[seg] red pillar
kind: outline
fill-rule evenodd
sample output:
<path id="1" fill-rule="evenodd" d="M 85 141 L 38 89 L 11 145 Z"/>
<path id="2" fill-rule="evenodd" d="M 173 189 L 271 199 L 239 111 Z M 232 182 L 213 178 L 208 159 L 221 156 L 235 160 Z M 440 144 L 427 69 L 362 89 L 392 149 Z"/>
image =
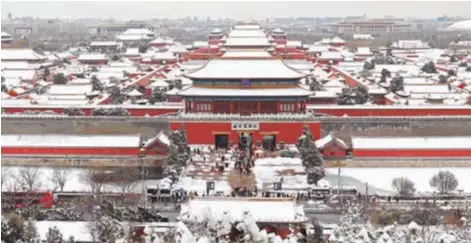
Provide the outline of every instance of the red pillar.
<path id="1" fill-rule="evenodd" d="M 229 104 L 230 108 L 229 106 L 230 110 L 231 115 L 234 111 L 234 108 L 233 110 L 234 106 L 233 101 L 229 101 Z"/>
<path id="2" fill-rule="evenodd" d="M 295 101 L 295 113 L 298 113 L 299 111 L 299 102 L 297 101 Z"/>
<path id="3" fill-rule="evenodd" d="M 214 101 L 212 101 L 210 102 L 211 106 L 211 109 L 212 113 L 215 113 L 215 105 Z"/>
<path id="4" fill-rule="evenodd" d="M 276 103 L 276 113 L 279 113 L 279 105 L 280 105 L 278 100 Z"/>
<path id="5" fill-rule="evenodd" d="M 257 110 L 260 115 L 261 112 L 261 103 L 259 99 L 257 102 Z"/>

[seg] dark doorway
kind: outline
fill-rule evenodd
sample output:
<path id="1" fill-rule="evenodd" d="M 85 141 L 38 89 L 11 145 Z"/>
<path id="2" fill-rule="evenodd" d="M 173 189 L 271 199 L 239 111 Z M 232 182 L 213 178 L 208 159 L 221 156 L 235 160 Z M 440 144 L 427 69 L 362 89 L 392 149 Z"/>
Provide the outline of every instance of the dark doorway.
<path id="1" fill-rule="evenodd" d="M 215 145 L 216 149 L 226 149 L 228 148 L 229 142 L 228 135 L 215 135 Z"/>
<path id="2" fill-rule="evenodd" d="M 269 150 L 274 151 L 274 150 L 276 147 L 276 135 L 265 135 L 263 138 L 262 145 L 265 150 Z"/>

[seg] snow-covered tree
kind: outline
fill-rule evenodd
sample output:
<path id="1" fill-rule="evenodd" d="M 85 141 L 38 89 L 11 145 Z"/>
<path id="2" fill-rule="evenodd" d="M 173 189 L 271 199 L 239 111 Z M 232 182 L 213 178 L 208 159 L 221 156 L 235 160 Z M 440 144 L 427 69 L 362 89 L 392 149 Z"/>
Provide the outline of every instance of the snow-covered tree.
<path id="1" fill-rule="evenodd" d="M 122 93 L 120 88 L 116 86 L 115 86 L 111 89 L 110 93 L 110 97 L 111 99 L 110 103 L 113 104 L 121 104 L 126 100 L 126 96 Z"/>
<path id="2" fill-rule="evenodd" d="M 69 108 L 64 108 L 64 109 L 63 113 L 69 116 L 84 116 L 85 114 L 82 110 L 82 109 L 75 107 L 67 107 Z"/>
<path id="3" fill-rule="evenodd" d="M 433 61 L 429 61 L 428 63 L 424 64 L 424 66 L 420 69 L 426 73 L 437 73 L 437 70 L 435 65 Z"/>
<path id="4" fill-rule="evenodd" d="M 92 237 L 95 242 L 106 243 L 116 243 L 125 236 L 124 230 L 120 222 L 107 216 L 102 216 L 96 219 L 92 224 L 90 232 Z"/>
<path id="5" fill-rule="evenodd" d="M 374 70 L 375 68 L 375 61 L 373 60 L 365 60 L 363 67 L 364 70 Z"/>
<path id="6" fill-rule="evenodd" d="M 91 111 L 91 115 L 94 116 L 130 116 L 130 114 L 128 110 L 122 107 L 117 107 L 115 108 L 96 108 Z"/>
<path id="7" fill-rule="evenodd" d="M 312 79 L 309 84 L 309 87 L 311 91 L 316 91 L 321 90 L 322 85 L 318 82 L 316 78 L 312 78 Z"/>
<path id="8" fill-rule="evenodd" d="M 2 224 L 1 233 L 1 238 L 2 242 L 9 243 L 15 243 L 20 242 L 23 238 L 25 225 L 23 217 L 17 214 L 9 214 L 5 219 L 2 215 L 1 224 Z"/>
<path id="9" fill-rule="evenodd" d="M 100 91 L 100 92 L 104 90 L 104 87 L 102 83 L 96 76 L 97 75 L 93 75 L 90 80 L 92 85 L 92 91 Z"/>
<path id="10" fill-rule="evenodd" d="M 303 129 L 302 135 L 298 139 L 296 145 L 298 150 L 304 167 L 308 176 L 308 182 L 311 184 L 315 184 L 325 176 L 323 156 L 318 149 L 315 144 L 315 142 L 309 129 L 306 125 Z"/>
<path id="11" fill-rule="evenodd" d="M 341 93 L 340 94 L 337 99 L 337 104 L 342 105 L 354 105 L 355 103 L 354 94 L 352 89 L 348 88 L 343 88 Z"/>
<path id="12" fill-rule="evenodd" d="M 53 83 L 58 85 L 62 85 L 67 83 L 67 79 L 63 73 L 57 73 L 53 78 Z"/>
<path id="13" fill-rule="evenodd" d="M 75 238 L 72 236 L 70 236 L 66 243 L 76 243 Z"/>
<path id="14" fill-rule="evenodd" d="M 340 223 L 329 238 L 329 242 L 334 243 L 460 243 L 469 242 L 471 235 L 470 228 L 452 228 L 441 225 L 435 226 L 421 226 L 414 221 L 410 221 L 407 225 L 400 225 L 396 223 L 382 227 L 362 222 L 361 211 L 359 207 L 355 205 L 351 205 L 347 212 L 341 216 Z"/>
<path id="15" fill-rule="evenodd" d="M 396 75 L 395 77 L 391 79 L 390 84 L 390 88 L 391 92 L 396 92 L 404 90 L 404 81 L 402 76 Z"/>
<path id="16" fill-rule="evenodd" d="M 31 218 L 29 218 L 26 222 L 24 227 L 23 236 L 23 241 L 26 243 L 35 243 L 35 242 L 39 236 L 35 223 L 35 221 Z"/>
<path id="17" fill-rule="evenodd" d="M 367 87 L 362 85 L 357 85 L 353 90 L 353 91 L 355 95 L 354 97 L 356 105 L 357 104 L 365 104 L 367 101 L 368 103 L 369 95 L 368 89 Z"/>
<path id="18" fill-rule="evenodd" d="M 404 196 L 410 196 L 414 194 L 416 190 L 413 182 L 407 178 L 403 177 L 397 177 L 399 178 L 394 178 L 392 182 L 392 187 L 397 191 L 399 195 Z"/>
<path id="19" fill-rule="evenodd" d="M 63 236 L 59 229 L 55 226 L 50 228 L 49 228 L 47 233 L 46 236 L 46 243 L 65 243 L 65 241 L 63 238 Z"/>
<path id="20" fill-rule="evenodd" d="M 391 77 L 391 74 L 389 70 L 385 68 L 384 67 L 381 71 L 381 76 L 384 77 L 382 76 L 387 77 Z"/>
<path id="21" fill-rule="evenodd" d="M 150 98 L 149 101 L 152 104 L 154 104 L 158 102 L 162 102 L 166 100 L 166 93 L 165 95 L 166 89 L 162 89 L 158 87 L 152 90 L 152 93 Z"/>
<path id="22" fill-rule="evenodd" d="M 439 193 L 443 194 L 448 193 L 456 189 L 458 185 L 458 181 L 453 173 L 449 171 L 439 171 L 439 173 L 433 176 L 430 181 L 430 186 L 436 189 Z"/>
<path id="23" fill-rule="evenodd" d="M 182 171 L 184 167 L 185 168 L 190 157 L 190 149 L 187 142 L 186 132 L 183 126 L 178 130 L 172 131 L 169 137 L 170 143 L 167 147 L 167 155 L 168 153 L 167 163 L 166 174 L 171 177 L 171 179 L 175 182 Z"/>

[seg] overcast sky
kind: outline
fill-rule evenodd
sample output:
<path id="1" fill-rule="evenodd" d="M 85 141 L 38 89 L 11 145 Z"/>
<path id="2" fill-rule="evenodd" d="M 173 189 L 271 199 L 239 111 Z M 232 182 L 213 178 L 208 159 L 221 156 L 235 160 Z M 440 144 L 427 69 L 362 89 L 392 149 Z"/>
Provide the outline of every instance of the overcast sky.
<path id="1" fill-rule="evenodd" d="M 85 1 L 38 1 L 30 2 L 6 1 L 2 0 L 1 5 L 2 18 L 6 17 L 8 13 L 12 13 L 14 17 L 20 17 L 27 16 L 49 18 L 114 18 L 120 20 L 162 18 L 176 18 L 192 16 L 217 18 L 222 17 L 241 19 L 247 20 L 252 19 L 263 19 L 267 17 L 330 17 L 356 16 L 365 14 L 369 17 L 382 17 L 386 15 L 401 17 L 437 17 L 445 15 L 471 18 L 471 2 L 399 2 L 395 1 L 381 2 L 255 2 L 201 2 L 150 2 L 128 1 L 123 2 Z"/>

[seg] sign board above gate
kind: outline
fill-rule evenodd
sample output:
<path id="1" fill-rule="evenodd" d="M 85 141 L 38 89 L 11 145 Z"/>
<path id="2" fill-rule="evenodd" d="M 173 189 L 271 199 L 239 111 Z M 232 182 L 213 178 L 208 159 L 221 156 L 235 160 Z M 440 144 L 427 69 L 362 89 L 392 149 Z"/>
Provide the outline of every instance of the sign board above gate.
<path id="1" fill-rule="evenodd" d="M 233 121 L 232 123 L 231 121 L 231 126 L 232 130 L 259 130 L 259 122 L 249 121 L 246 122 L 242 121 Z"/>

